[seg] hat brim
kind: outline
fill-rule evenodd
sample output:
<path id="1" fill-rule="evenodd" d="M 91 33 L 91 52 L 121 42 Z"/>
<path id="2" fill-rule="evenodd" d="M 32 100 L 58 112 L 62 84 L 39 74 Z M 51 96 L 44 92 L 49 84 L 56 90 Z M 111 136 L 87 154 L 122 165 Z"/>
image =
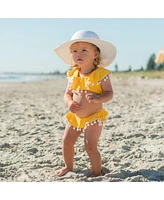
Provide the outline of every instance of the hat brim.
<path id="1" fill-rule="evenodd" d="M 84 39 L 79 39 L 71 40 L 67 42 L 64 43 L 55 49 L 54 50 L 57 55 L 60 56 L 65 63 L 71 66 L 74 65 L 70 51 L 70 49 L 69 49 L 72 44 L 76 42 L 86 42 L 91 43 L 95 45 L 100 49 L 100 53 L 101 61 L 100 67 L 105 67 L 111 64 L 114 60 L 116 56 L 116 48 L 113 44 L 102 40 L 91 38 L 82 38 Z"/>

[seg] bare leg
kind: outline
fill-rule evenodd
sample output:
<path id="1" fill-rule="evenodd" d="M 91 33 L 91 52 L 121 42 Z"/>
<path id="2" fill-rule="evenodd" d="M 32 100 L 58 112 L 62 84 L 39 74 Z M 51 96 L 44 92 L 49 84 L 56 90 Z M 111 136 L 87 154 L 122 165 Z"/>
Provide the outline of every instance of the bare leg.
<path id="1" fill-rule="evenodd" d="M 89 156 L 91 163 L 92 167 L 91 169 L 93 173 L 94 176 L 100 176 L 101 174 L 101 156 L 97 148 L 99 138 L 102 130 L 102 126 L 97 125 L 99 124 L 95 124 L 88 127 L 87 128 L 85 132 L 84 141 L 85 139 L 85 148 Z"/>
<path id="2" fill-rule="evenodd" d="M 67 125 L 65 129 L 64 136 L 63 134 L 62 147 L 62 151 L 65 164 L 65 167 L 56 171 L 56 174 L 59 176 L 61 176 L 65 174 L 70 171 L 73 171 L 73 167 L 74 153 L 74 145 L 76 141 L 81 133 L 81 131 L 78 131 L 74 130 L 72 126 L 68 125 Z"/>

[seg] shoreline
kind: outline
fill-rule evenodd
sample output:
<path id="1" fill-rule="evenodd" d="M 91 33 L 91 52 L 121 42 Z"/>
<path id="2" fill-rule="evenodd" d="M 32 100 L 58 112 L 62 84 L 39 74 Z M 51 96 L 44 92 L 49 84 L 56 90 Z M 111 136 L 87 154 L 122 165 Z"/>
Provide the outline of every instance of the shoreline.
<path id="1" fill-rule="evenodd" d="M 21 74 L 17 73 L 13 74 L 1 74 L 0 72 L 0 83 L 13 83 L 17 82 L 19 83 L 26 82 L 24 83 L 29 82 L 39 82 L 49 80 L 55 80 L 62 79 L 66 77 L 66 75 L 62 74 Z"/>

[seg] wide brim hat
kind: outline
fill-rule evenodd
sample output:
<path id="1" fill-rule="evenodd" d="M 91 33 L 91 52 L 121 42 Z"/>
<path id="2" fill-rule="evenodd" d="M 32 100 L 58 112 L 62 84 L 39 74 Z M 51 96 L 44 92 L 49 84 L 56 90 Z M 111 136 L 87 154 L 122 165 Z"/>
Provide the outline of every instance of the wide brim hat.
<path id="1" fill-rule="evenodd" d="M 70 51 L 70 46 L 75 43 L 78 42 L 86 42 L 91 43 L 95 45 L 100 49 L 100 53 L 101 61 L 99 67 L 105 67 L 111 64 L 114 60 L 116 56 L 116 47 L 111 43 L 106 41 L 100 40 L 99 36 L 94 32 L 90 31 L 83 30 L 76 32 L 71 38 L 71 40 L 62 44 L 54 50 L 57 55 L 62 58 L 63 61 L 67 64 L 71 66 L 72 66 L 75 64 L 72 59 L 72 57 Z"/>

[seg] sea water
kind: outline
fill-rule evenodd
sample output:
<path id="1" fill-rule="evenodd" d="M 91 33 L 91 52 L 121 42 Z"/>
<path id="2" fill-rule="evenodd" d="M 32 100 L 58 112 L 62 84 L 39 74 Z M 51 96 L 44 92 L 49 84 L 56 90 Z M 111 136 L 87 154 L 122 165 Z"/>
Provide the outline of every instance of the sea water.
<path id="1" fill-rule="evenodd" d="M 12 73 L 0 73 L 0 82 L 35 82 L 47 80 L 60 79 L 64 76 L 61 75 L 51 75 L 35 74 L 28 74 Z"/>

